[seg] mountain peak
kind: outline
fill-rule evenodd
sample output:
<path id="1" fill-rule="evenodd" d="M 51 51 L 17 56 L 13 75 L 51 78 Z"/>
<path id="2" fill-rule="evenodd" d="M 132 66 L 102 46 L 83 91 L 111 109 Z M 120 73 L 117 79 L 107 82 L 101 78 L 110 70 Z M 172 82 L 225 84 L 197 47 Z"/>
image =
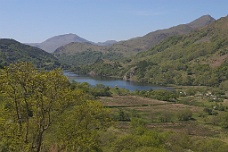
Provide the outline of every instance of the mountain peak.
<path id="1" fill-rule="evenodd" d="M 45 43 L 49 41 L 54 41 L 52 40 L 57 41 L 62 41 L 73 42 L 77 41 L 76 42 L 80 41 L 81 42 L 85 42 L 89 41 L 85 39 L 80 37 L 79 36 L 75 34 L 69 33 L 70 34 L 65 34 L 52 37 L 41 43 Z"/>
<path id="2" fill-rule="evenodd" d="M 97 45 L 104 46 L 110 46 L 118 42 L 115 40 L 108 40 L 104 42 L 100 42 L 96 43 Z"/>
<path id="3" fill-rule="evenodd" d="M 187 24 L 189 26 L 192 28 L 200 28 L 205 26 L 213 22 L 214 20 L 215 22 L 215 19 L 209 15 L 204 15 L 195 20 Z"/>
<path id="4" fill-rule="evenodd" d="M 75 34 L 71 33 L 67 34 L 65 34 L 52 37 L 41 43 L 37 44 L 30 44 L 31 46 L 35 46 L 40 48 L 50 53 L 53 53 L 56 49 L 60 47 L 68 44 L 74 42 L 78 42 L 82 43 L 89 42 L 89 41 L 83 38 L 82 38 Z"/>

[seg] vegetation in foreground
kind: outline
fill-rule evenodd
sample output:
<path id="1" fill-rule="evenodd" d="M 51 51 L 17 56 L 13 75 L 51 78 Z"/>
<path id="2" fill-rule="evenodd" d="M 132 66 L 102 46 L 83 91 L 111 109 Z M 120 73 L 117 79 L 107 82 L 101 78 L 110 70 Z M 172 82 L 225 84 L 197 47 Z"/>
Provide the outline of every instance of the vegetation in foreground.
<path id="1" fill-rule="evenodd" d="M 19 63 L 17 64 L 8 66 L 1 70 L 0 81 L 1 84 L 0 105 L 1 110 L 0 115 L 0 151 L 51 151 L 50 148 L 54 147 L 60 151 L 96 151 L 100 149 L 98 138 L 99 132 L 107 127 L 109 122 L 108 110 L 104 108 L 100 102 L 87 99 L 81 89 L 73 89 L 67 78 L 58 70 L 54 70 L 49 72 L 41 71 L 37 71 L 30 63 Z"/>
<path id="2" fill-rule="evenodd" d="M 17 63 L 4 68 L 0 72 L 0 92 L 0 137 L 0 151 L 68 151 L 89 152 L 94 151 L 117 152 L 146 152 L 150 151 L 165 152 L 203 151 L 212 152 L 226 152 L 228 148 L 227 127 L 228 129 L 228 113 L 227 88 L 194 87 L 180 87 L 171 92 L 159 90 L 139 91 L 132 92 L 119 88 L 111 88 L 100 85 L 92 87 L 85 83 L 69 82 L 67 78 L 63 76 L 62 71 L 56 70 L 47 72 L 36 70 L 30 63 Z"/>

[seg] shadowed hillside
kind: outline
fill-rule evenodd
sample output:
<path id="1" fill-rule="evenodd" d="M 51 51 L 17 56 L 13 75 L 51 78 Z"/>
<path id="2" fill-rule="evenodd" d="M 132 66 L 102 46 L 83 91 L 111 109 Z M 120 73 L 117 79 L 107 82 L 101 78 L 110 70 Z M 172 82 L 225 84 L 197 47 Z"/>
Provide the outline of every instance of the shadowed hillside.
<path id="1" fill-rule="evenodd" d="M 0 39 L 0 65 L 5 66 L 10 64 L 11 63 L 20 62 L 18 61 L 25 62 L 31 62 L 35 65 L 40 68 L 47 68 L 45 69 L 53 68 L 61 66 L 60 65 L 59 61 L 52 55 L 38 48 L 25 45 L 14 40 L 10 39 Z"/>

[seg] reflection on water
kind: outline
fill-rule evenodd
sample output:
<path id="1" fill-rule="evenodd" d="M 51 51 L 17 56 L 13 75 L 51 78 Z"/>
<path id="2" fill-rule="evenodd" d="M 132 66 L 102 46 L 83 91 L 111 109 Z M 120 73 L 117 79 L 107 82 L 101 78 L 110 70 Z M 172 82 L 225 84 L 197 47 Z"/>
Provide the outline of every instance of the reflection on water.
<path id="1" fill-rule="evenodd" d="M 74 81 L 82 83 L 82 82 L 86 82 L 93 86 L 94 86 L 98 84 L 102 84 L 106 86 L 113 87 L 111 88 L 116 87 L 123 88 L 127 89 L 131 91 L 140 90 L 152 90 L 150 89 L 156 90 L 160 89 L 165 90 L 172 90 L 172 88 L 165 87 L 161 86 L 154 86 L 146 84 L 139 83 L 133 82 L 117 79 L 102 77 L 95 77 L 97 78 L 85 76 L 80 76 L 76 74 L 71 72 L 66 72 L 65 70 L 64 75 L 67 76 L 71 81 L 75 80 Z"/>

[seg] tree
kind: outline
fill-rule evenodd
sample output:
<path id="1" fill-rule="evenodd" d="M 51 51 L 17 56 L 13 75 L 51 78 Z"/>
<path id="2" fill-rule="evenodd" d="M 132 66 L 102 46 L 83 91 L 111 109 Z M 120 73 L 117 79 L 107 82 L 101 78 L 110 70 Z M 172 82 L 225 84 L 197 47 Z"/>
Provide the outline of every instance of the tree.
<path id="1" fill-rule="evenodd" d="M 191 110 L 187 109 L 179 112 L 178 112 L 177 116 L 179 121 L 187 121 L 191 119 L 192 119 L 192 114 Z"/>
<path id="2" fill-rule="evenodd" d="M 4 69 L 1 74 L 1 92 L 5 100 L 1 102 L 3 102 L 3 112 L 1 116 L 3 120 L 2 127 L 5 128 L 8 126 L 6 133 L 3 128 L 1 133 L 2 137 L 8 138 L 10 140 L 4 141 L 6 145 L 9 145 L 8 149 L 14 151 L 22 150 L 25 151 L 40 151 L 43 139 L 43 135 L 52 123 L 52 118 L 57 116 L 57 111 L 61 109 L 62 101 L 63 103 L 64 92 L 69 84 L 67 78 L 63 76 L 60 70 L 54 70 L 50 72 L 40 72 L 35 69 L 32 64 L 28 63 L 17 63 L 9 66 Z M 16 142 L 13 145 L 12 142 Z"/>
<path id="3" fill-rule="evenodd" d="M 86 151 L 99 147 L 97 137 L 98 139 L 98 132 L 100 128 L 104 128 L 108 125 L 109 119 L 108 113 L 99 102 L 93 101 L 88 101 L 84 100 L 84 93 L 79 88 L 78 90 L 71 87 L 70 83 L 60 70 L 44 71 L 39 71 L 34 68 L 32 64 L 28 63 L 17 63 L 4 68 L 0 73 L 0 147 L 0 151 L 26 151 L 39 152 L 44 147 L 44 143 L 50 142 L 53 137 L 58 136 L 59 141 L 58 146 L 66 149 L 70 147 L 68 150 Z M 51 138 L 47 140 L 44 136 L 50 136 Z M 63 142 L 67 147 L 62 147 Z M 62 127 L 57 127 L 60 123 Z M 51 129 L 56 129 L 53 133 Z M 52 145 L 57 143 L 53 141 Z"/>
<path id="4" fill-rule="evenodd" d="M 98 151 L 100 150 L 99 141 L 99 131 L 105 129 L 110 123 L 111 122 L 109 118 L 109 112 L 108 110 L 103 108 L 102 104 L 96 101 L 86 100 L 88 101 L 79 101 L 77 105 L 72 108 L 67 110 L 61 117 L 56 126 L 59 129 L 57 129 L 55 141 L 57 140 L 58 141 L 60 150 L 72 151 L 81 152 L 87 152 Z"/>

